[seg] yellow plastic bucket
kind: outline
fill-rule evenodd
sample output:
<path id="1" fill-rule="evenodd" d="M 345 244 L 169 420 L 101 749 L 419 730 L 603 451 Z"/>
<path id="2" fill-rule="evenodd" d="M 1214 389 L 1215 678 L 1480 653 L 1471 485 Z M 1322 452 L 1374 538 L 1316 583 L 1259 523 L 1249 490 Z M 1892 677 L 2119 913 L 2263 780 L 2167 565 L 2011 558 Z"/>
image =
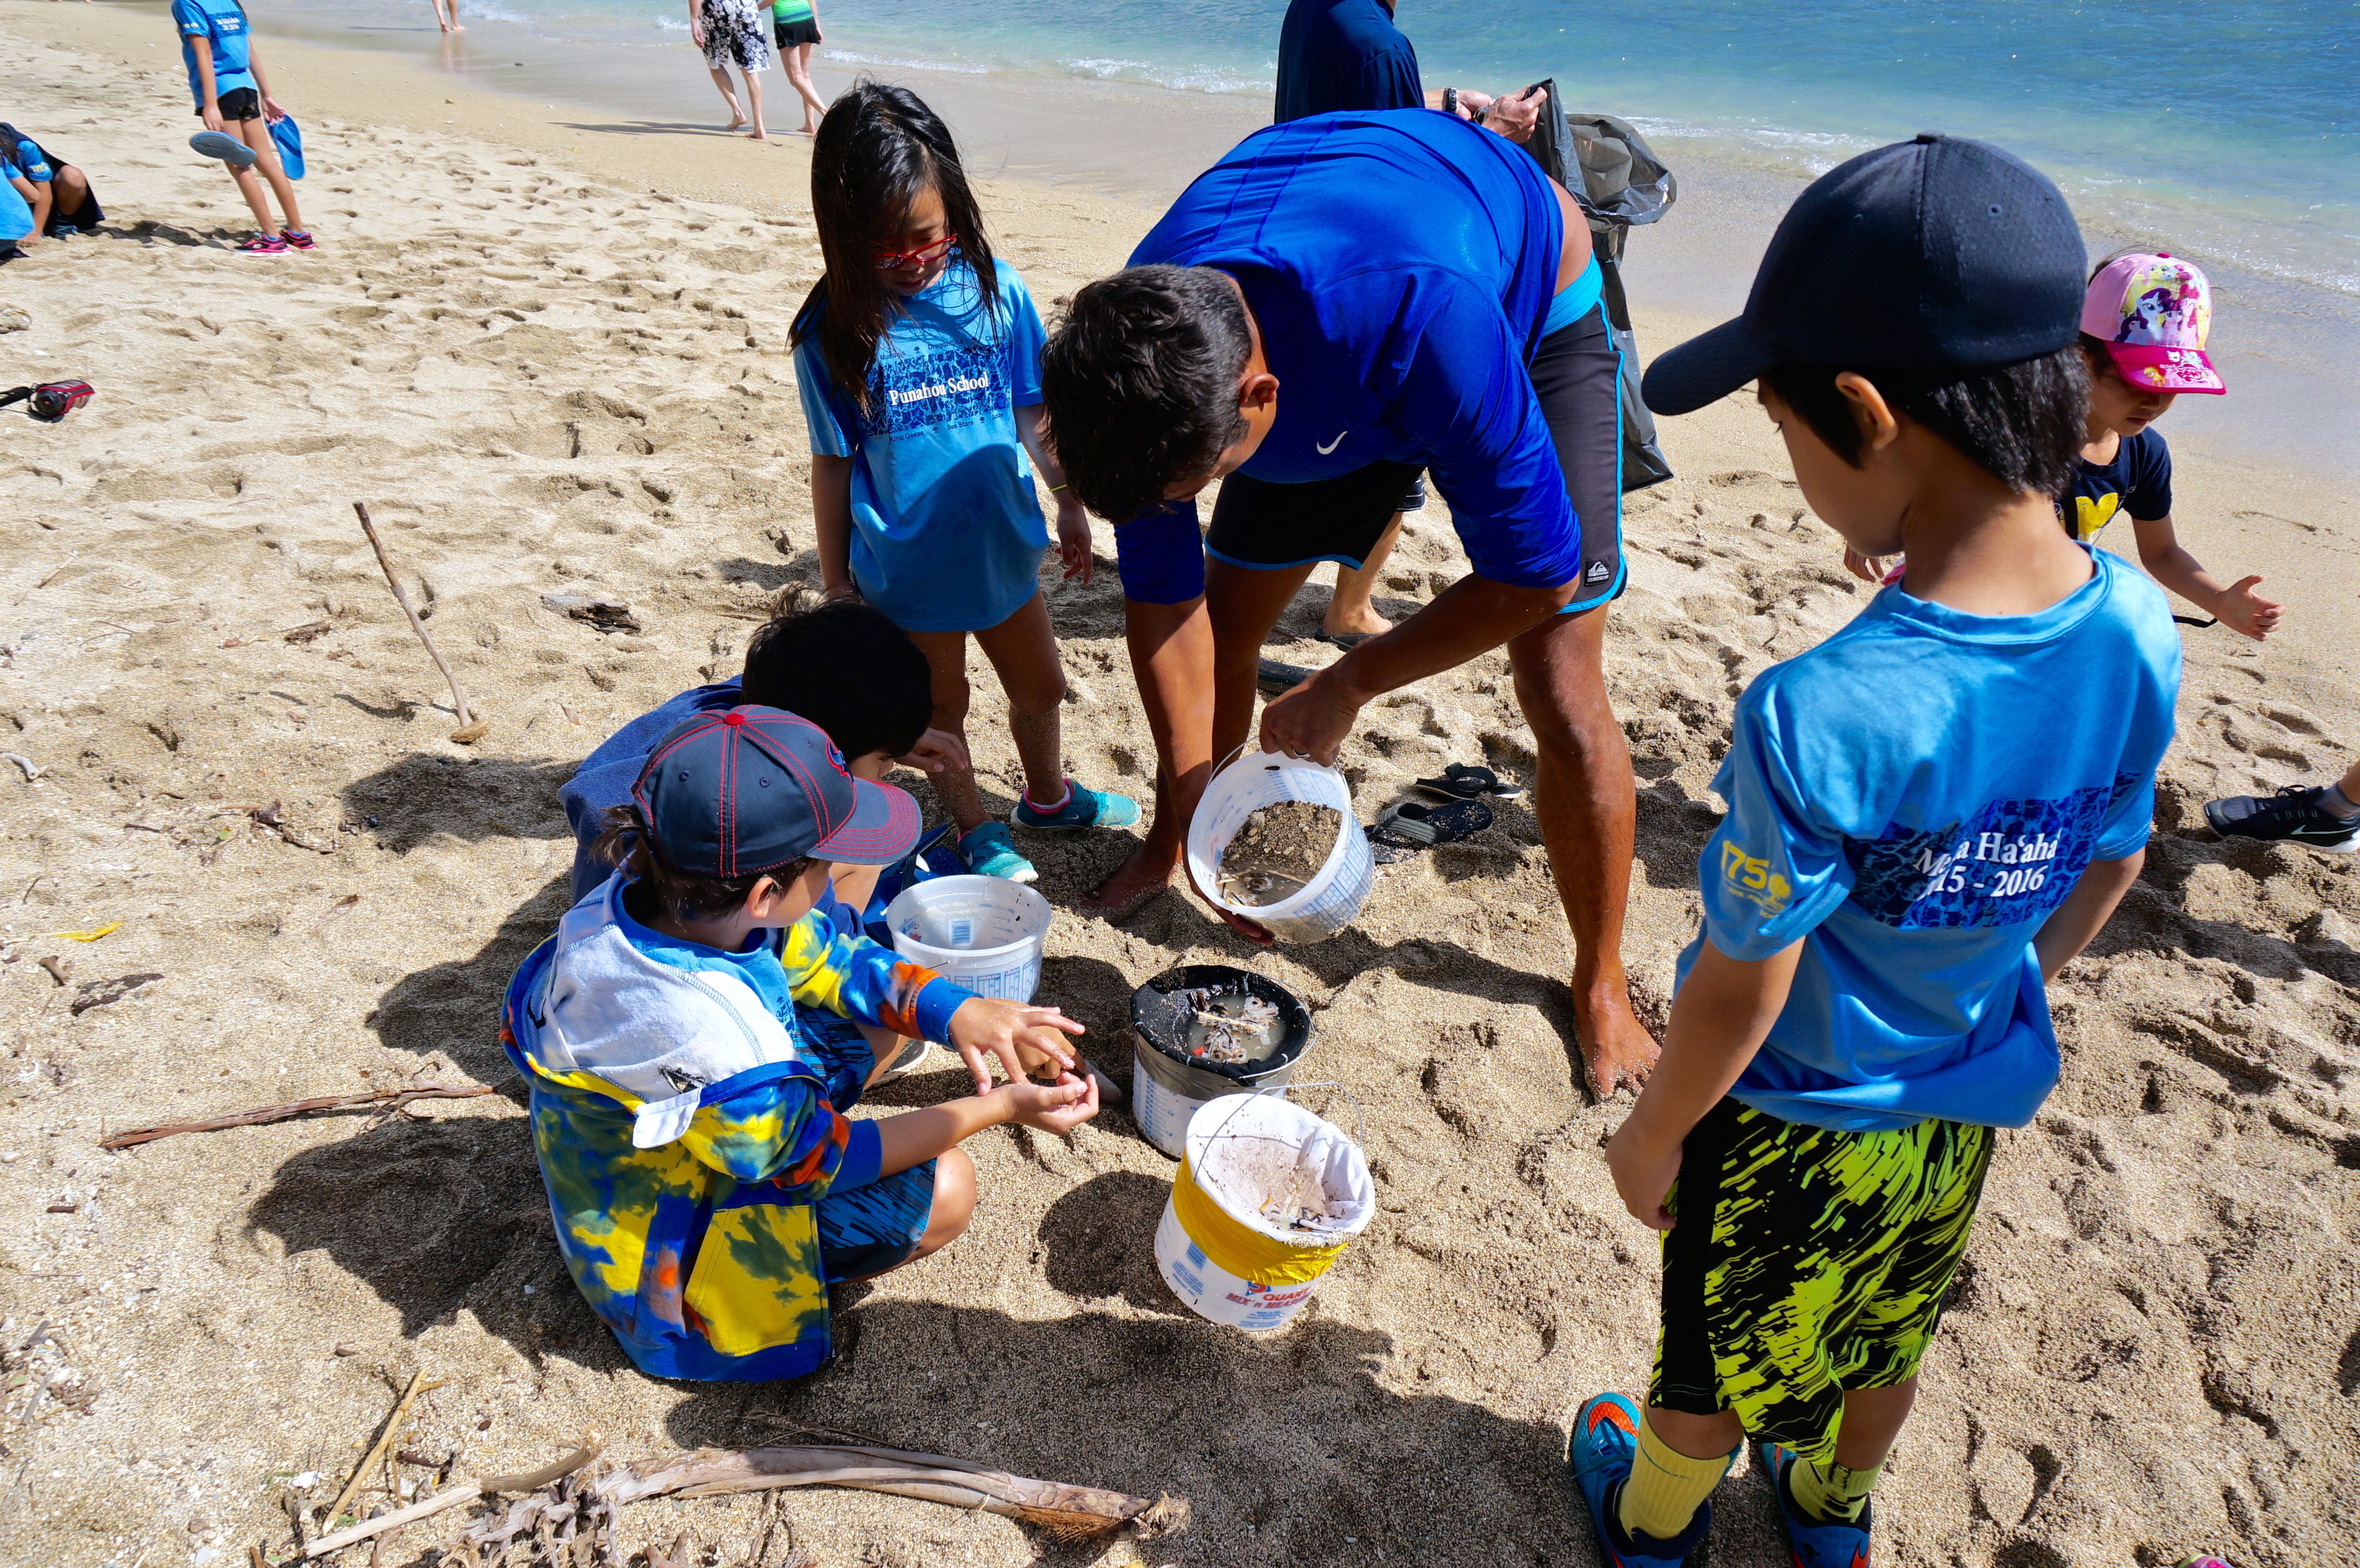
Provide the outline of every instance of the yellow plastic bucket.
<path id="1" fill-rule="evenodd" d="M 1155 1247 L 1159 1271 L 1179 1300 L 1209 1321 L 1256 1331 L 1282 1329 L 1312 1296 L 1320 1279 L 1375 1213 L 1373 1183 L 1361 1150 L 1342 1130 L 1278 1094 L 1232 1094 L 1207 1102 L 1191 1119 L 1183 1160 L 1157 1231 Z"/>

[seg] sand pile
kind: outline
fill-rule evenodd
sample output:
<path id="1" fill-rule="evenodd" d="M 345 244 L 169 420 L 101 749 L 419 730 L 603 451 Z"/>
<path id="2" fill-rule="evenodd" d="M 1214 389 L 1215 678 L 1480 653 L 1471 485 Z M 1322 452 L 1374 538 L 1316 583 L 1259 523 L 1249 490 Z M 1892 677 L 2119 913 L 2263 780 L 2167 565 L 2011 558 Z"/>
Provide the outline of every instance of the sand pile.
<path id="1" fill-rule="evenodd" d="M 1586 1101 L 1562 987 L 1568 938 L 1527 804 L 1498 801 L 1489 831 L 1382 871 L 1360 924 L 1326 943 L 1251 952 L 1190 898 L 1163 898 L 1119 930 L 1072 910 L 1131 841 L 1019 835 L 1058 909 L 1041 992 L 1090 1026 L 1085 1049 L 1120 1082 L 1131 988 L 1180 962 L 1252 964 L 1319 1013 L 1308 1076 L 1342 1081 L 1363 1108 L 1382 1211 L 1288 1334 L 1259 1342 L 1187 1316 L 1157 1279 L 1151 1238 L 1174 1169 L 1114 1113 L 1063 1141 L 1012 1129 L 973 1140 L 984 1195 L 971 1236 L 939 1258 L 838 1298 L 838 1359 L 796 1385 L 695 1388 L 641 1378 L 578 1301 L 561 1268 L 495 1013 L 508 975 L 561 912 L 569 851 L 553 789 L 619 721 L 736 661 L 768 595 L 814 571 L 803 441 L 784 331 L 817 257 L 803 217 L 661 199 L 527 152 L 324 115 L 310 118 L 316 256 L 240 259 L 227 181 L 179 149 L 191 124 L 165 50 L 144 74 L 12 38 L 1 73 L 16 124 L 48 127 L 95 169 L 117 229 L 0 271 L 34 327 L 0 340 L 12 365 L 92 379 L 100 397 L 56 429 L 0 414 L 0 748 L 27 760 L 0 765 L 0 1339 L 1 1557 L 55 1564 L 221 1563 L 290 1538 L 283 1505 L 332 1496 L 412 1369 L 435 1377 L 392 1485 L 538 1466 L 595 1429 L 618 1454 L 796 1438 L 810 1426 L 1137 1494 L 1188 1495 L 1198 1524 L 1148 1562 L 1472 1564 L 1590 1561 L 1559 1466 L 1568 1407 L 1640 1376 L 1654 1332 L 1655 1246 L 1617 1203 L 1597 1148 L 1624 1110 Z M 2114 924 L 2056 989 L 2066 1083 L 2035 1126 L 2006 1137 L 1925 1399 L 1878 1503 L 1885 1562 L 2153 1564 L 2209 1545 L 2254 1568 L 2348 1560 L 2360 1454 L 2360 888 L 2345 862 L 2211 838 L 2202 799 L 2333 770 L 2360 741 L 2360 709 L 2331 659 L 2191 632 L 2188 687 L 2147 874 Z M 1612 622 L 1608 668 L 1641 775 L 1639 868 L 1627 949 L 1644 1010 L 1666 1006 L 1732 695 L 1749 676 L 1836 628 L 1864 599 L 1796 495 L 1765 422 L 1734 402 L 1667 432 L 1682 478 L 1632 499 L 1633 585 Z M 1343 760 L 1361 819 L 1449 761 L 1532 770 L 1504 661 L 1494 656 L 1372 704 Z M 1131 1562 L 1056 1550 L 1010 1521 L 873 1496 L 794 1494 L 776 1536 L 835 1565 Z M 1065 641 L 1075 772 L 1144 796 L 1152 769 L 1104 537 L 1094 586 L 1043 579 Z M 987 196 L 1008 254 L 1045 299 L 1111 264 L 1145 216 L 1007 187 Z M 2182 461 L 2183 512 L 2274 517 L 2312 553 L 2308 593 L 2348 594 L 2354 543 L 2339 496 Z M 416 1082 L 495 1084 L 497 1094 L 96 1150 L 103 1130 Z M 468 749 L 353 523 L 363 498 L 492 733 Z M 1377 602 L 1404 614 L 1465 570 L 1433 510 L 1411 523 Z M 734 1562 L 761 1531 L 758 1503 L 708 1501 L 625 1519 L 628 1542 L 688 1530 Z M 1743 1473 L 1722 1488 L 1717 1568 L 1782 1563 L 1767 1492 Z M 995 684 L 978 661 L 973 740 L 988 804 L 1004 813 L 1021 783 Z M 627 603 L 639 631 L 604 631 L 543 603 L 568 594 Z M 958 1094 L 962 1074 L 938 1068 L 882 1093 L 883 1112 Z M 1317 592 L 1288 615 L 1275 656 L 1317 664 Z M 438 1537 L 418 1530 L 386 1552 L 407 1563 Z"/>

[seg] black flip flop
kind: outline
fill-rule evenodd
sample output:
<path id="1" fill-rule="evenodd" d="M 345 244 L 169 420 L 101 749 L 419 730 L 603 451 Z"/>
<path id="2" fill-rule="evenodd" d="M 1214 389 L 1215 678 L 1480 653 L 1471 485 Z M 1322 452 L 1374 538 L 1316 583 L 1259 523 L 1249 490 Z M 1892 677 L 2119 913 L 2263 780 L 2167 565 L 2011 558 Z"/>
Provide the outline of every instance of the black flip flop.
<path id="1" fill-rule="evenodd" d="M 1291 665 L 1262 657 L 1258 662 L 1257 687 L 1263 695 L 1274 697 L 1309 679 L 1315 671 L 1307 668 Z"/>
<path id="2" fill-rule="evenodd" d="M 1456 800 L 1430 807 L 1416 801 L 1405 801 L 1387 809 L 1366 833 L 1372 845 L 1382 849 L 1414 852 L 1463 840 L 1491 826 L 1493 819 L 1490 807 L 1477 800 Z"/>
<path id="3" fill-rule="evenodd" d="M 1504 800 L 1520 799 L 1524 792 L 1522 787 L 1503 782 L 1495 772 L 1489 768 L 1454 763 L 1447 767 L 1440 779 L 1421 779 L 1415 780 L 1415 787 L 1452 800 L 1471 800 L 1486 795 Z"/>
<path id="4" fill-rule="evenodd" d="M 1331 634 L 1323 630 L 1314 634 L 1314 639 L 1349 652 L 1369 640 L 1371 634 Z"/>

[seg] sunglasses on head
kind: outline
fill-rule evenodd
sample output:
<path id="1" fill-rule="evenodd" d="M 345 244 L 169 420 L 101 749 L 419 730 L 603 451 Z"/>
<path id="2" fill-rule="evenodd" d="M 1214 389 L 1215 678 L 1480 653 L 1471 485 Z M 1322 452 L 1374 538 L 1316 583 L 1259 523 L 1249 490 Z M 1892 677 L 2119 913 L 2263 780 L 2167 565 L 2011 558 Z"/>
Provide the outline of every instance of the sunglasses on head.
<path id="1" fill-rule="evenodd" d="M 946 234 L 939 239 L 915 250 L 904 252 L 880 252 L 875 254 L 875 266 L 879 270 L 890 271 L 912 267 L 923 267 L 945 256 L 957 242 L 957 235 Z"/>

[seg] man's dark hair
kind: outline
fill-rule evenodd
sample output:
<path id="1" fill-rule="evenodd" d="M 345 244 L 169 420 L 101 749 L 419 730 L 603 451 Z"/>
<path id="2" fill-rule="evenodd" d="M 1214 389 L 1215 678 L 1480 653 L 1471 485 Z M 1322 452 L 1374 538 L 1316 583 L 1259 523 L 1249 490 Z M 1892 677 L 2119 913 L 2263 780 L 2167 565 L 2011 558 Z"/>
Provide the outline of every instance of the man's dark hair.
<path id="1" fill-rule="evenodd" d="M 1876 387 L 1893 411 L 1922 426 L 2013 489 L 2058 496 L 2071 481 L 2085 433 L 2090 376 L 2078 343 L 2012 365 L 1966 372 L 1860 371 Z M 1834 383 L 1841 369 L 1787 362 L 1775 366 L 1761 378 L 1841 460 L 1860 466 L 1860 435 L 1849 403 Z"/>
<path id="2" fill-rule="evenodd" d="M 600 817 L 601 832 L 589 849 L 593 860 L 625 870 L 637 883 L 645 887 L 662 911 L 682 921 L 721 918 L 739 910 L 758 884 L 766 877 L 784 887 L 807 873 L 813 862 L 809 855 L 765 871 L 725 877 L 690 873 L 671 867 L 648 850 L 650 838 L 644 817 L 636 802 L 606 808 Z"/>
<path id="3" fill-rule="evenodd" d="M 1042 362 L 1043 399 L 1050 420 L 1048 438 L 1076 498 L 1103 518 L 1124 523 L 1163 505 L 1167 485 L 1212 474 L 1221 452 L 1245 434 L 1237 389 L 1252 342 L 1244 307 L 1232 282 L 1213 268 L 1154 265 L 1133 267 L 1083 288 L 1047 342 Z"/>
<path id="4" fill-rule="evenodd" d="M 849 763 L 873 751 L 899 757 L 912 751 L 932 722 L 931 666 L 909 637 L 884 614 L 869 605 L 849 600 L 814 604 L 807 589 L 790 588 L 773 606 L 773 617 L 756 629 L 748 645 L 741 691 L 744 702 L 785 710 L 820 727 Z"/>

